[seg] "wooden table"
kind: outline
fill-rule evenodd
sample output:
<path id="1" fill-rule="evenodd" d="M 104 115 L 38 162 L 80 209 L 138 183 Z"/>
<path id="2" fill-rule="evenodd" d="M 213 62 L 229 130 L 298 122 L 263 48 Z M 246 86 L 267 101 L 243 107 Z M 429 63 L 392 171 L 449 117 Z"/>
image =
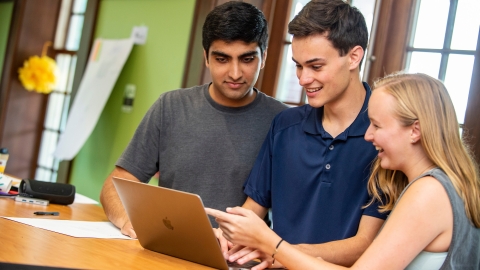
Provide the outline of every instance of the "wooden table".
<path id="1" fill-rule="evenodd" d="M 147 250 L 143 249 L 137 240 L 81 238 L 77 238 L 53 232 L 5 219 L 0 217 L 0 262 L 7 263 L 48 266 L 55 267 L 85 269 L 193 269 L 204 270 L 212 268 Z M 35 205 L 27 203 L 17 202 L 10 198 L 0 198 L 0 216 L 10 217 L 41 218 L 86 221 L 108 221 L 101 207 L 93 204 L 72 204 L 68 206 L 52 204 L 45 206 Z M 36 211 L 58 211 L 60 216 L 37 216 L 32 213 Z"/>

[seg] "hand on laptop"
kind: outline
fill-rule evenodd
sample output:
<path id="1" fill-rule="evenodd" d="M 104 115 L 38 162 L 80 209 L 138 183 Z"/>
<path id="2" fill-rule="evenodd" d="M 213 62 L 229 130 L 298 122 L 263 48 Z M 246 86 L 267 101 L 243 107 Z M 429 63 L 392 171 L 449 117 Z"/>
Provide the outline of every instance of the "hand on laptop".
<path id="1" fill-rule="evenodd" d="M 121 231 L 121 233 L 134 239 L 138 238 L 137 237 L 132 225 L 130 221 L 129 220 L 122 226 Z"/>
<path id="2" fill-rule="evenodd" d="M 220 245 L 222 253 L 225 259 L 227 260 L 229 256 L 228 252 L 231 247 L 232 249 L 233 244 L 226 239 L 223 235 L 223 231 L 219 228 L 213 228 L 214 233 Z"/>
<path id="3" fill-rule="evenodd" d="M 277 262 L 272 266 L 273 260 L 271 254 L 267 254 L 255 248 L 245 247 L 241 245 L 246 245 L 254 247 L 258 247 L 262 242 L 259 238 L 269 233 L 273 233 L 270 228 L 268 228 L 264 221 L 251 210 L 240 207 L 233 208 L 227 208 L 227 212 L 220 211 L 215 209 L 205 208 L 207 214 L 215 217 L 221 229 L 221 236 L 234 243 L 238 243 L 228 251 L 226 259 L 231 262 L 237 262 L 238 264 L 242 264 L 252 260 L 257 259 L 262 262 L 253 269 L 261 269 L 283 267 Z"/>
<path id="4" fill-rule="evenodd" d="M 259 250 L 253 248 L 240 246 L 236 246 L 229 250 L 227 260 L 241 264 L 254 260 L 260 261 L 261 263 L 255 267 L 257 269 L 274 268 L 284 268 L 280 262 L 276 261 L 274 262 L 271 254 L 267 254 Z"/>
<path id="5" fill-rule="evenodd" d="M 231 262 L 235 262 L 242 265 L 253 260 L 256 260 L 262 262 L 255 266 L 259 269 L 272 268 L 284 268 L 277 260 L 273 266 L 273 260 L 270 255 L 268 255 L 258 250 L 251 248 L 239 245 L 235 245 L 229 241 L 225 239 L 223 235 L 223 231 L 219 228 L 213 228 L 215 234 L 220 244 L 221 248 L 223 254 L 225 259 Z"/>

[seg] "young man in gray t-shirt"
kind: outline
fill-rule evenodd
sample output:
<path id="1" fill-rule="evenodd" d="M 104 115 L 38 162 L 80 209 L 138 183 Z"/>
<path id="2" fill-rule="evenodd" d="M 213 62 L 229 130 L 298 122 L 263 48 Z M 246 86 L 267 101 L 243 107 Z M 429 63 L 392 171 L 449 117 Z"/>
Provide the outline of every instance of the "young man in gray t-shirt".
<path id="1" fill-rule="evenodd" d="M 221 209 L 234 205 L 242 205 L 246 198 L 242 186 L 249 173 L 274 116 L 288 106 L 262 93 L 254 88 L 260 69 L 265 66 L 267 41 L 267 23 L 261 11 L 248 3 L 232 1 L 219 6 L 209 13 L 203 27 L 203 42 L 205 62 L 210 71 L 212 78 L 212 83 L 185 89 L 180 89 L 162 94 L 149 110 L 137 129 L 131 141 L 117 162 L 115 168 L 105 181 L 100 197 L 101 202 L 108 218 L 124 234 L 136 239 L 136 235 L 121 203 L 112 182 L 112 175 L 137 181 L 146 182 L 158 171 L 160 176 L 159 185 L 166 187 L 199 194 L 206 207 Z"/>

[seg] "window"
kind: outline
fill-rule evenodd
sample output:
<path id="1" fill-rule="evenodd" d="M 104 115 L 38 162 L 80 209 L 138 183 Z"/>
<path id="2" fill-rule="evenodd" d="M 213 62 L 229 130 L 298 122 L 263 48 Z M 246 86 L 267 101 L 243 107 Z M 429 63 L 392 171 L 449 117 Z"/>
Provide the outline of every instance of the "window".
<path id="1" fill-rule="evenodd" d="M 292 59 L 292 51 L 291 47 L 292 35 L 287 33 L 285 39 L 283 48 L 282 67 L 280 71 L 280 75 L 278 84 L 278 88 L 276 94 L 277 99 L 288 104 L 297 105 L 305 104 L 304 103 L 306 97 L 302 87 L 298 84 L 298 79 L 296 76 L 296 66 Z M 289 23 L 310 0 L 293 0 L 290 16 L 288 21 Z"/>
<path id="2" fill-rule="evenodd" d="M 418 0 L 412 26 L 412 32 L 407 50 L 406 68 L 407 72 L 421 72 L 442 80 L 448 89 L 456 111 L 458 121 L 462 124 L 464 120 L 470 87 L 480 21 L 478 14 L 480 10 L 480 0 L 453 0 L 449 1 L 427 0 Z"/>
<path id="3" fill-rule="evenodd" d="M 59 136 L 65 128 L 71 97 L 73 78 L 77 61 L 77 51 L 79 47 L 85 13 L 87 4 L 87 0 L 63 0 L 59 17 L 55 39 L 54 47 L 56 54 L 56 60 L 59 72 L 55 89 L 49 96 L 41 142 L 35 178 L 37 180 L 56 182 L 60 160 L 55 159 L 53 156 L 58 140 Z"/>

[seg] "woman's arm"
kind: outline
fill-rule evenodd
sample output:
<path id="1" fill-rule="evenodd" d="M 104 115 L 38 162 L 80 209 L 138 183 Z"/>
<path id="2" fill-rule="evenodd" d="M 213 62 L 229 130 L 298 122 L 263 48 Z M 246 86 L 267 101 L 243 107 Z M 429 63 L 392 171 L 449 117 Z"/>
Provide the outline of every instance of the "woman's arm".
<path id="1" fill-rule="evenodd" d="M 435 179 L 431 177 L 424 177 L 413 184 L 405 193 L 382 230 L 366 251 L 352 267 L 352 269 L 403 269 L 423 250 L 434 252 L 443 252 L 447 250 L 450 244 L 453 226 L 453 217 L 452 210 L 448 196 L 442 185 Z M 227 213 L 211 209 L 206 210 L 208 214 L 216 217 L 227 239 L 233 243 L 256 248 L 268 254 L 274 254 L 276 245 L 282 239 L 268 228 L 262 220 L 253 212 L 242 208 L 237 207 L 227 209 Z M 274 258 L 280 261 L 286 268 L 293 269 L 319 268 L 326 269 L 346 269 L 305 254 L 286 242 L 282 242 Z"/>
<path id="2" fill-rule="evenodd" d="M 227 213 L 217 210 L 206 208 L 207 214 L 215 217 L 227 240 L 239 245 L 248 246 L 262 251 L 268 254 L 275 254 L 275 249 L 281 238 L 272 231 L 253 211 L 245 209 L 241 207 L 227 208 Z M 313 269 L 316 267 L 322 266 L 322 262 L 330 267 L 329 269 L 345 269 L 344 267 L 338 266 L 324 262 L 318 259 L 306 254 L 284 241 L 278 247 L 274 258 L 282 263 L 287 269 Z M 263 269 L 263 267 L 256 266 L 251 270 Z"/>
<path id="3" fill-rule="evenodd" d="M 404 269 L 421 251 L 438 252 L 443 252 L 447 251 L 451 243 L 453 228 L 453 211 L 447 194 L 440 182 L 432 177 L 425 177 L 418 180 L 410 186 L 396 206 L 382 230 L 370 246 L 355 264 L 352 268 L 359 269 Z"/>

